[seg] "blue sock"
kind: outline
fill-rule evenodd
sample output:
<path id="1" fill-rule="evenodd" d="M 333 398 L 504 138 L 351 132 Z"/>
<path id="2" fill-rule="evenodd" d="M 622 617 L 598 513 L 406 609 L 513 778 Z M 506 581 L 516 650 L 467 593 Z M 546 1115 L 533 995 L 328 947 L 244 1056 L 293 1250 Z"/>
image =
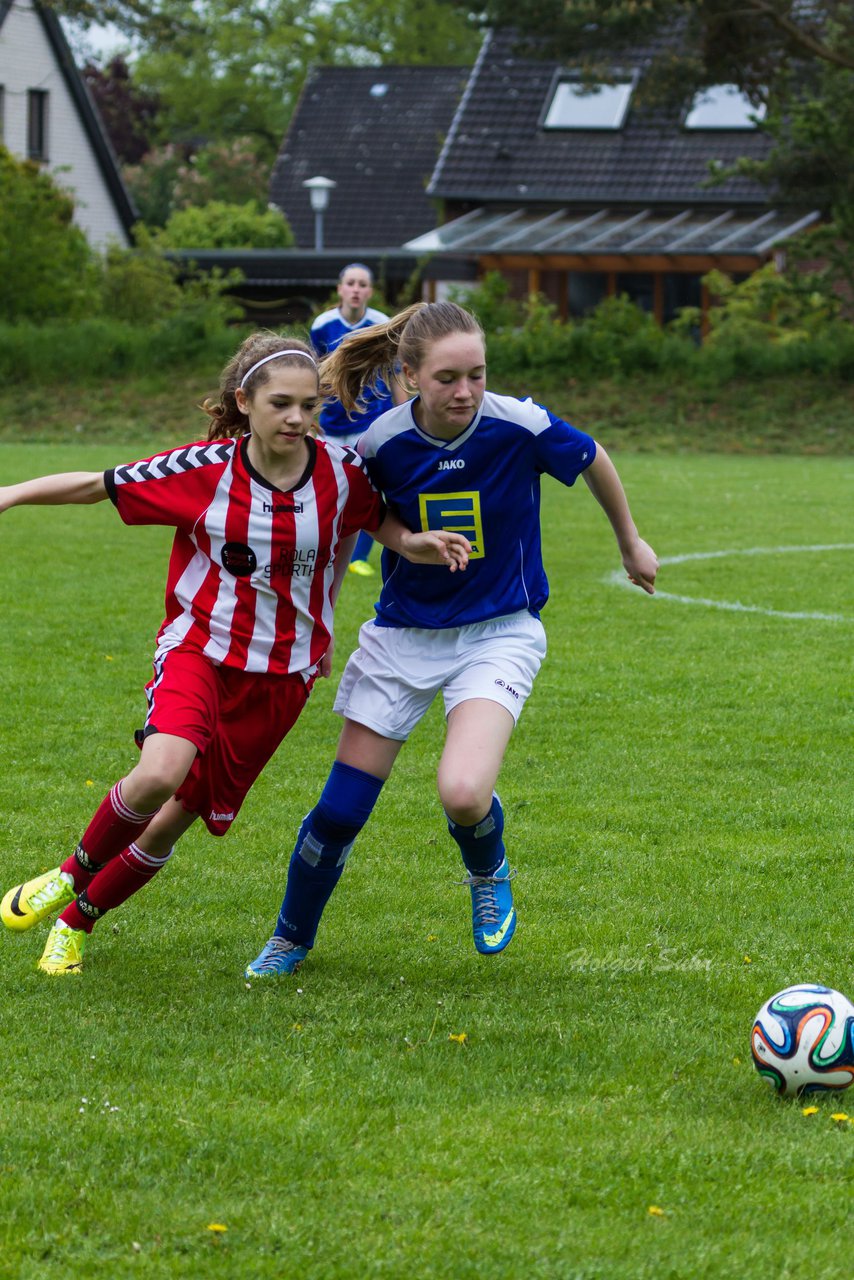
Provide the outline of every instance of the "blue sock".
<path id="1" fill-rule="evenodd" d="M 351 562 L 354 560 L 368 560 L 369 556 L 374 540 L 365 530 L 360 530 L 351 558 Z"/>
<path id="2" fill-rule="evenodd" d="M 318 803 L 302 822 L 290 863 L 286 889 L 274 934 L 309 948 L 313 946 L 322 913 L 340 877 L 356 836 L 368 820 L 382 788 L 383 780 L 354 767 L 335 761 Z"/>
<path id="3" fill-rule="evenodd" d="M 480 822 L 472 826 L 461 826 L 448 818 L 448 830 L 459 846 L 466 869 L 473 875 L 491 875 L 500 867 L 505 855 L 505 847 L 503 841 L 504 819 L 503 810 L 498 796 L 494 794 L 490 810 Z"/>

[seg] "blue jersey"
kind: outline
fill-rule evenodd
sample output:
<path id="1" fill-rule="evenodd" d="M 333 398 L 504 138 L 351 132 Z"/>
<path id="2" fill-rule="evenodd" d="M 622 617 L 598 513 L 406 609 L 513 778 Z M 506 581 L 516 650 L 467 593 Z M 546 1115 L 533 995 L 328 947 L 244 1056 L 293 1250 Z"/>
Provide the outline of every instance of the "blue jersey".
<path id="1" fill-rule="evenodd" d="M 542 561 L 540 522 L 540 476 L 546 472 L 569 486 L 592 463 L 596 452 L 595 441 L 533 402 L 486 392 L 479 413 L 462 433 L 449 442 L 427 435 L 416 423 L 411 402 L 399 405 L 374 422 L 357 443 L 374 484 L 382 491 L 389 506 L 411 530 L 445 529 L 463 533 L 473 545 L 467 570 L 451 574 L 445 567 L 416 565 L 387 550 L 383 552 L 383 588 L 376 609 L 379 626 L 448 629 L 528 609 L 536 617 L 548 598 L 548 583 Z"/>
<path id="2" fill-rule="evenodd" d="M 319 424 L 326 435 L 333 438 L 342 435 L 350 435 L 364 429 L 378 416 L 393 406 L 392 396 L 385 383 L 379 380 L 376 394 L 368 388 L 363 392 L 362 399 L 365 403 L 365 410 L 359 409 L 354 417 L 349 418 L 338 400 L 330 400 L 324 404 L 319 417 Z M 312 323 L 309 336 L 312 344 L 320 358 L 334 350 L 347 335 L 388 319 L 383 312 L 368 307 L 362 320 L 355 324 L 350 324 L 343 317 L 339 308 L 333 308 L 319 315 Z"/>

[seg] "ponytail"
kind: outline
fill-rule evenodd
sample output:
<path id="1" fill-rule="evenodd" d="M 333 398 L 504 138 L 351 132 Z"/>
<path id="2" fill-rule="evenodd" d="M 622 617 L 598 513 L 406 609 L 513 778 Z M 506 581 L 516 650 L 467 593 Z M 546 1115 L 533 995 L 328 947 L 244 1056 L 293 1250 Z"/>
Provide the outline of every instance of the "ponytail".
<path id="1" fill-rule="evenodd" d="M 387 321 L 358 330 L 349 335 L 319 364 L 321 394 L 338 400 L 349 416 L 359 410 L 361 393 L 367 387 L 375 390 L 380 379 L 390 384 L 403 362 L 416 370 L 423 362 L 430 344 L 441 338 L 457 333 L 474 333 L 483 338 L 483 331 L 475 317 L 457 304 L 448 302 L 432 303 L 418 302 L 405 309 Z"/>

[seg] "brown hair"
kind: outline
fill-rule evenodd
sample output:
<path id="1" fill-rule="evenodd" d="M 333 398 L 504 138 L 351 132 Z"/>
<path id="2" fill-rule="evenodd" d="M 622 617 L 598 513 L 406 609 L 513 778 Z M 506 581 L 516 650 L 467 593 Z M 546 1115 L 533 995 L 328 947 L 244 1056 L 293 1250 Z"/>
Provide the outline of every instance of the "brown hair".
<path id="1" fill-rule="evenodd" d="M 359 397 L 364 387 L 375 387 L 380 378 L 389 383 L 394 379 L 396 366 L 405 363 L 416 369 L 421 365 L 431 344 L 439 339 L 459 333 L 484 335 L 479 322 L 470 312 L 452 302 L 415 303 L 384 323 L 357 330 L 350 334 L 320 364 L 321 393 L 339 401 L 349 415 L 359 408 Z"/>
<path id="2" fill-rule="evenodd" d="M 280 351 L 299 352 L 304 354 L 283 355 L 280 360 L 266 364 L 252 373 L 243 389 L 250 398 L 268 381 L 271 373 L 270 364 L 301 368 L 306 366 L 305 355 L 315 360 L 315 352 L 302 340 L 266 331 L 258 331 L 246 338 L 235 354 L 222 370 L 219 381 L 219 397 L 216 401 L 208 398 L 199 406 L 210 418 L 208 440 L 224 439 L 245 433 L 248 427 L 248 417 L 237 408 L 235 393 L 247 371 L 259 361 Z"/>

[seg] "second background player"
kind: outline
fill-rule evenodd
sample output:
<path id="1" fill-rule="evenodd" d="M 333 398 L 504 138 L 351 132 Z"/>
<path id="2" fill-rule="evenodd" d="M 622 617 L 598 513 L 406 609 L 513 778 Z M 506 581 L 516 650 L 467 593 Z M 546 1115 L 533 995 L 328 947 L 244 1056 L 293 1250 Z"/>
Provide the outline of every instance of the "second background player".
<path id="1" fill-rule="evenodd" d="M 340 304 L 321 313 L 313 321 L 310 330 L 310 340 L 320 358 L 330 353 L 351 333 L 387 320 L 386 313 L 369 306 L 374 287 L 373 273 L 365 264 L 355 262 L 342 267 L 336 289 Z M 359 437 L 378 416 L 406 398 L 401 389 L 391 389 L 381 380 L 375 388 L 366 388 L 363 395 L 364 409 L 350 417 L 338 400 L 327 401 L 320 413 L 319 424 L 325 436 L 335 443 L 354 446 Z M 372 576 L 375 571 L 369 560 L 373 539 L 364 530 L 359 536 L 352 555 L 349 571 L 360 576 Z"/>

